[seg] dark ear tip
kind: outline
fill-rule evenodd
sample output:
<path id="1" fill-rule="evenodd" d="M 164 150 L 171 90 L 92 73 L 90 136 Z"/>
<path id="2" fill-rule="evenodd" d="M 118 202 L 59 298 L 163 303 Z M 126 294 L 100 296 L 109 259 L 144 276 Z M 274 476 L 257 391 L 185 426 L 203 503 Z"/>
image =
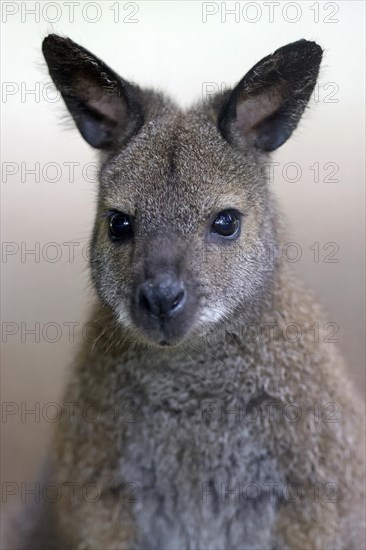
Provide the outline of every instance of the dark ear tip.
<path id="1" fill-rule="evenodd" d="M 43 40 L 42 44 L 42 48 L 43 50 L 46 48 L 50 47 L 59 42 L 64 40 L 66 40 L 61 37 L 55 34 L 48 34 Z"/>
<path id="2" fill-rule="evenodd" d="M 319 58 L 320 61 L 321 59 L 323 54 L 323 50 L 319 44 L 318 44 L 314 41 L 308 41 L 304 39 L 303 39 L 306 49 L 310 55 L 311 55 L 315 58 Z"/>
<path id="3" fill-rule="evenodd" d="M 283 53 L 292 53 L 296 55 L 300 55 L 306 57 L 308 62 L 310 57 L 316 63 L 320 63 L 322 58 L 323 50 L 319 44 L 314 41 L 310 41 L 305 39 L 301 39 L 297 41 L 289 44 L 276 51 Z"/>
<path id="4" fill-rule="evenodd" d="M 45 57 L 49 56 L 53 54 L 59 54 L 64 51 L 72 49 L 73 42 L 69 38 L 65 38 L 61 36 L 54 34 L 50 34 L 44 38 L 42 44 L 42 51 Z"/>

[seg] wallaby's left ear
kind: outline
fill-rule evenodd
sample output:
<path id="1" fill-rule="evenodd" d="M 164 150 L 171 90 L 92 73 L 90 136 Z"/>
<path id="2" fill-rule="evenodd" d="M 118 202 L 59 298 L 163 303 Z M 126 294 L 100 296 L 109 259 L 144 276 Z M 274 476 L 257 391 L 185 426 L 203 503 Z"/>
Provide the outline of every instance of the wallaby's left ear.
<path id="1" fill-rule="evenodd" d="M 141 90 L 135 85 L 123 79 L 119 76 L 102 61 L 87 50 L 70 39 L 51 34 L 44 39 L 42 46 L 43 53 L 47 63 L 50 75 L 61 94 L 81 134 L 88 143 L 97 148 L 111 150 L 125 144 L 141 127 L 143 123 L 143 115 L 141 99 Z"/>
<path id="2" fill-rule="evenodd" d="M 250 70 L 231 92 L 227 93 L 218 116 L 218 127 L 225 139 L 241 148 L 252 145 L 264 151 L 272 151 L 284 143 L 290 136 L 297 125 L 309 100 L 316 82 L 322 57 L 322 48 L 314 42 L 304 40 L 300 40 L 282 47 L 263 59 Z"/>

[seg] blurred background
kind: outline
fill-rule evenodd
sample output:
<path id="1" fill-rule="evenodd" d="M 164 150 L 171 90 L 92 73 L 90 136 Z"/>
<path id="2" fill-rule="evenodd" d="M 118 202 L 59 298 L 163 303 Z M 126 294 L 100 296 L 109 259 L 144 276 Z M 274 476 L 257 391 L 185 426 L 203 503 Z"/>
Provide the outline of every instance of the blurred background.
<path id="1" fill-rule="evenodd" d="M 364 148 L 364 2 L 337 2 L 111 2 L 2 2 L 2 196 L 1 217 L 2 243 L 2 282 L 1 286 L 2 342 L 1 392 L 3 402 L 1 460 L 3 482 L 31 482 L 45 453 L 68 371 L 79 342 L 92 295 L 88 278 L 87 243 L 92 229 L 97 187 L 95 176 L 96 155 L 74 129 L 65 129 L 63 103 L 51 85 L 41 54 L 41 40 L 50 32 L 67 35 L 97 55 L 123 76 L 139 84 L 159 88 L 172 95 L 183 106 L 217 90 L 233 85 L 260 59 L 286 43 L 304 38 L 317 41 L 325 50 L 320 79 L 305 116 L 291 139 L 273 155 L 273 187 L 288 227 L 288 258 L 326 307 L 331 325 L 339 329 L 337 337 L 359 391 L 364 393 Z"/>

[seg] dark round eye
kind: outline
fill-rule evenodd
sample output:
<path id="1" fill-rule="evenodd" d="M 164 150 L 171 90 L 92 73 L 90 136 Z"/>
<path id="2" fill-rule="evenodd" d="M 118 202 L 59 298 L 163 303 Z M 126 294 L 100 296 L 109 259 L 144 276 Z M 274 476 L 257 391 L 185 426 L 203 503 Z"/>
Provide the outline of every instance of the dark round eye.
<path id="1" fill-rule="evenodd" d="M 219 213 L 213 223 L 211 229 L 212 232 L 217 234 L 223 237 L 229 238 L 233 238 L 237 235 L 239 231 L 240 225 L 238 214 L 231 210 L 227 210 Z"/>
<path id="2" fill-rule="evenodd" d="M 131 237 L 133 233 L 132 228 L 130 217 L 128 215 L 121 213 L 112 213 L 109 218 L 109 233 L 112 240 L 118 240 L 125 239 Z"/>

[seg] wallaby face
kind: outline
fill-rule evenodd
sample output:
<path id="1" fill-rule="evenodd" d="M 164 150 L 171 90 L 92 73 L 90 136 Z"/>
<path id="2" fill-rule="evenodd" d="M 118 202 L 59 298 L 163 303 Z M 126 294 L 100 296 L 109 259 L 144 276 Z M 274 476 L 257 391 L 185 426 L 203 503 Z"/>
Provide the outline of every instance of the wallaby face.
<path id="1" fill-rule="evenodd" d="M 134 338 L 163 346 L 177 344 L 209 327 L 233 316 L 238 309 L 247 320 L 260 304 L 272 278 L 275 259 L 267 247 L 276 241 L 274 217 L 263 168 L 269 153 L 286 141 L 298 123 L 315 84 L 322 55 L 321 48 L 314 43 L 301 40 L 280 49 L 257 64 L 233 90 L 205 105 L 183 112 L 161 95 L 145 91 L 123 80 L 92 54 L 70 40 L 51 35 L 44 40 L 43 49 L 50 73 L 81 133 L 88 143 L 102 151 L 98 208 L 93 237 L 91 261 L 93 279 L 101 300 L 112 309 L 119 323 L 130 330 Z"/>
<path id="2" fill-rule="evenodd" d="M 231 316 L 236 308 L 243 305 L 249 315 L 255 301 L 259 300 L 271 275 L 272 266 L 266 258 L 266 243 L 274 240 L 270 209 L 266 203 L 266 189 L 264 181 L 251 173 L 250 166 L 255 166 L 253 155 L 239 159 L 229 145 L 225 143 L 213 125 L 200 119 L 194 112 L 185 116 L 177 114 L 153 122 L 101 169 L 101 191 L 93 244 L 92 263 L 95 283 L 103 300 L 113 308 L 117 317 L 124 325 L 138 329 L 138 333 L 161 345 L 179 343 L 184 337 L 201 332 L 203 327 Z"/>

